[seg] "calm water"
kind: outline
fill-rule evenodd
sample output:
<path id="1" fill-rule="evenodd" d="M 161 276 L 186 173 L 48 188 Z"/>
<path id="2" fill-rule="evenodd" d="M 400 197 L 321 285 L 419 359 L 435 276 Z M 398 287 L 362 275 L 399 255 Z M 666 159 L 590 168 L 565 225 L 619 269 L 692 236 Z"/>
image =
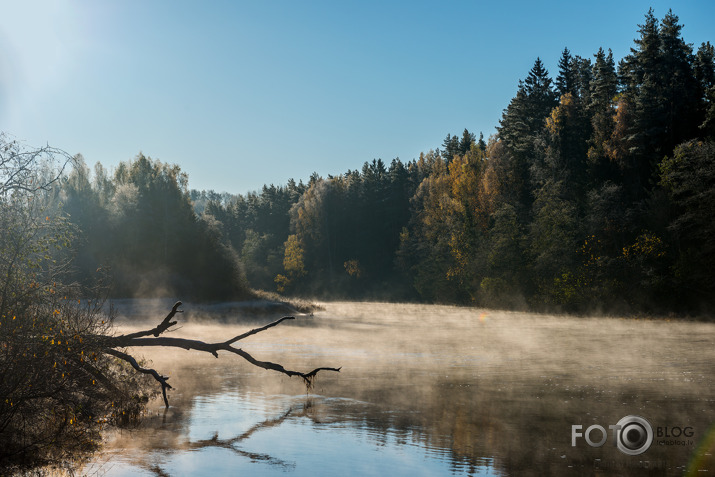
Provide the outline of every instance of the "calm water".
<path id="1" fill-rule="evenodd" d="M 253 367 L 236 355 L 221 355 L 219 359 L 197 352 L 138 349 L 161 372 L 171 375 L 170 409 L 155 401 L 140 429 L 109 435 L 104 451 L 80 472 L 90 475 L 392 475 L 497 475 L 709 475 L 715 473 L 715 432 L 707 433 L 715 419 L 715 325 L 629 319 L 560 317 L 450 307 L 367 303 L 327 303 L 323 311 L 288 322 L 244 340 L 242 347 L 258 359 L 278 362 L 291 369 L 309 370 L 319 366 L 343 366 L 342 373 L 321 373 L 309 394 L 300 380 Z M 572 425 L 582 425 L 581 433 L 594 424 L 607 428 L 630 414 L 644 417 L 652 427 L 653 443 L 642 455 L 627 455 L 618 449 L 610 432 L 603 447 L 592 447 L 580 436 L 572 447 Z M 242 321 L 217 325 L 200 321 L 235 316 L 228 307 L 185 307 L 181 319 L 190 321 L 172 335 L 221 341 L 255 326 Z M 171 305 L 163 304 L 153 323 L 158 323 Z M 589 434 L 591 442 L 602 440 L 598 428 Z M 260 319 L 265 323 L 280 315 Z"/>

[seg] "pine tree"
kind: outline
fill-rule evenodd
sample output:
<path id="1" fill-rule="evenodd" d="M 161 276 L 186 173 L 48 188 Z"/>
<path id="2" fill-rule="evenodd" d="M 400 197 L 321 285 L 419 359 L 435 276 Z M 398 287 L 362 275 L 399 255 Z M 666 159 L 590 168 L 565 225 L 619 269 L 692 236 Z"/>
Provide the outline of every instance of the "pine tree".
<path id="1" fill-rule="evenodd" d="M 608 55 L 605 54 L 603 48 L 599 48 L 599 51 L 594 55 L 596 59 L 593 67 L 591 95 L 590 96 L 590 107 L 599 111 L 607 110 L 612 110 L 614 102 L 618 89 L 618 81 L 612 51 L 608 49 Z"/>
<path id="2" fill-rule="evenodd" d="M 543 121 L 550 111 L 556 105 L 557 97 L 552 86 L 552 81 L 540 58 L 537 58 L 524 83 L 524 90 L 528 99 L 530 117 L 528 119 L 531 131 L 536 131 L 543 127 Z"/>
<path id="3" fill-rule="evenodd" d="M 619 71 L 625 94 L 633 106 L 630 124 L 622 125 L 622 135 L 615 140 L 629 143 L 629 153 L 619 159 L 629 190 L 638 198 L 651 189 L 655 181 L 655 167 L 663 157 L 671 154 L 676 145 L 698 135 L 697 126 L 703 122 L 697 113 L 703 109 L 697 94 L 698 88 L 694 73 L 692 48 L 684 42 L 681 36 L 682 25 L 678 25 L 678 18 L 670 10 L 661 23 L 655 18 L 652 8 L 646 15 L 646 22 L 639 26 L 640 37 L 635 40 L 636 48 L 631 48 L 631 54 L 623 60 Z"/>
<path id="4" fill-rule="evenodd" d="M 503 142 L 509 159 L 500 173 L 504 191 L 509 195 L 505 200 L 515 205 L 520 213 L 524 213 L 531 209 L 530 170 L 536 159 L 536 141 L 545 126 L 545 120 L 557 103 L 556 94 L 552 87 L 552 82 L 541 60 L 538 58 L 524 81 L 520 81 L 517 93 L 504 112 L 498 128 L 499 139 Z"/>
<path id="5" fill-rule="evenodd" d="M 559 105 L 554 108 L 546 121 L 545 140 L 547 146 L 543 159 L 536 161 L 532 167 L 533 183 L 540 187 L 547 182 L 561 183 L 562 196 L 574 201 L 583 199 L 587 175 L 587 141 L 590 136 L 590 125 L 581 102 L 570 93 L 566 93 L 561 98 Z"/>
<path id="6" fill-rule="evenodd" d="M 625 188 L 632 200 L 641 199 L 647 192 L 654 172 L 655 158 L 660 158 L 667 153 L 663 148 L 663 138 L 666 132 L 667 114 L 667 102 L 663 95 L 664 71 L 662 57 L 660 26 L 651 7 L 646 15 L 644 24 L 639 25 L 639 37 L 634 40 L 636 47 L 631 47 L 631 53 L 620 62 L 619 73 L 624 93 L 619 106 L 619 122 L 612 138 L 613 149 L 621 152 L 612 156 L 621 170 Z"/>
<path id="7" fill-rule="evenodd" d="M 482 152 L 486 152 L 487 146 L 486 142 L 484 140 L 484 136 L 482 132 L 480 132 L 480 134 L 479 138 L 477 142 L 477 146 Z"/>
<path id="8" fill-rule="evenodd" d="M 652 8 L 646 13 L 646 22 L 642 25 L 638 25 L 640 37 L 635 39 L 636 48 L 632 47 L 630 55 L 626 56 L 621 62 L 619 68 L 620 80 L 626 92 L 633 93 L 644 81 L 644 77 L 648 75 L 657 77 L 659 68 L 660 44 L 659 23 Z"/>
<path id="9" fill-rule="evenodd" d="M 614 130 L 614 119 L 616 112 L 616 96 L 618 92 L 618 82 L 613 55 L 610 49 L 607 56 L 602 48 L 595 54 L 595 61 L 593 68 L 592 81 L 588 106 L 588 112 L 591 122 L 591 137 L 588 143 L 588 159 L 590 171 L 590 176 L 594 185 L 602 183 L 606 180 L 615 180 L 616 172 L 606 150 Z"/>
<path id="10" fill-rule="evenodd" d="M 559 72 L 556 78 L 555 85 L 559 96 L 569 93 L 575 96 L 577 92 L 576 90 L 577 78 L 575 77 L 573 65 L 573 58 L 568 48 L 564 48 L 562 55 L 558 62 Z"/>
<path id="11" fill-rule="evenodd" d="M 453 158 L 455 154 L 459 154 L 460 150 L 460 145 L 459 138 L 448 133 L 443 143 L 443 149 L 444 147 L 443 155 L 445 159 L 450 160 Z"/>
<path id="12" fill-rule="evenodd" d="M 470 132 L 465 128 L 461 139 L 459 143 L 459 153 L 463 156 L 469 152 L 471 148 L 472 144 L 476 143 L 476 138 L 474 134 Z"/>
<path id="13" fill-rule="evenodd" d="M 576 84 L 574 90 L 577 100 L 581 102 L 587 103 L 591 93 L 593 78 L 593 66 L 590 60 L 579 56 L 575 56 L 572 61 L 573 73 L 576 79 Z"/>
<path id="14" fill-rule="evenodd" d="M 715 48 L 708 42 L 701 45 L 696 55 L 693 68 L 695 77 L 699 85 L 699 92 L 702 110 L 701 115 L 703 121 L 699 127 L 702 135 L 711 139 L 715 139 Z"/>
<path id="15" fill-rule="evenodd" d="M 678 144 L 697 136 L 697 127 L 702 123 L 703 119 L 699 114 L 701 110 L 699 88 L 693 69 L 694 58 L 691 45 L 685 43 L 681 35 L 682 25 L 678 24 L 678 17 L 670 10 L 663 19 L 661 25 L 661 35 L 664 81 L 662 85 L 664 89 L 663 94 L 667 102 L 666 142 L 663 147 L 668 156 Z"/>

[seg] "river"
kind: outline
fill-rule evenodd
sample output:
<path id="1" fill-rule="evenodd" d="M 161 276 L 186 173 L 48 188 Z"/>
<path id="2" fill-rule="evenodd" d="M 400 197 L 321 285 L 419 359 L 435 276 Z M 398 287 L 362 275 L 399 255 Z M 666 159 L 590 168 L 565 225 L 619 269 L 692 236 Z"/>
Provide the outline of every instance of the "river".
<path id="1" fill-rule="evenodd" d="M 300 379 L 254 367 L 238 356 L 221 353 L 219 359 L 197 351 L 154 349 L 134 350 L 170 377 L 169 410 L 157 399 L 138 428 L 108 434 L 103 451 L 81 470 L 81 474 L 117 476 L 132 475 L 374 475 L 378 476 L 453 475 L 493 476 L 588 475 L 706 475 L 715 473 L 715 385 L 715 325 L 706 323 L 606 317 L 558 316 L 432 305 L 330 302 L 312 316 L 303 315 L 243 340 L 241 347 L 258 359 L 282 363 L 286 368 L 307 371 L 319 366 L 343 367 L 340 373 L 321 372 L 309 391 Z M 242 319 L 239 308 L 186 305 L 176 336 L 222 341 L 282 315 Z M 137 322 L 152 318 L 152 327 L 164 317 L 171 304 L 153 302 L 120 312 L 120 326 L 126 329 L 141 327 Z"/>

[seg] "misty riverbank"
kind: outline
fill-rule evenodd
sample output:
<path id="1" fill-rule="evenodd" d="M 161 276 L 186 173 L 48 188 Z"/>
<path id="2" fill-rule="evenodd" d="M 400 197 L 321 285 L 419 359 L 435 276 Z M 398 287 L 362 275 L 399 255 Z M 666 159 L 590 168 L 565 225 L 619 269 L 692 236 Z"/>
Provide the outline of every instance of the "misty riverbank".
<path id="1" fill-rule="evenodd" d="M 322 311 L 332 303 L 348 303 L 348 301 L 324 301 L 313 299 L 285 297 L 272 293 L 254 290 L 254 297 L 250 300 L 214 302 L 198 302 L 181 300 L 184 313 L 181 318 L 186 321 L 202 321 L 207 320 L 225 323 L 250 322 L 272 317 L 310 315 Z M 661 314 L 640 312 L 628 314 L 602 313 L 594 311 L 587 313 L 557 313 L 533 310 L 500 310 L 464 305 L 359 301 L 349 301 L 349 303 L 381 303 L 387 306 L 425 306 L 448 307 L 466 312 L 520 313 L 546 317 L 558 316 L 565 318 L 582 319 L 597 318 L 658 321 L 669 322 L 698 322 L 711 323 L 715 322 L 715 315 L 711 313 L 690 314 L 667 312 Z M 171 309 L 178 299 L 174 298 L 114 298 L 106 300 L 106 310 L 113 309 L 119 324 L 126 321 L 144 321 L 161 320 Z"/>

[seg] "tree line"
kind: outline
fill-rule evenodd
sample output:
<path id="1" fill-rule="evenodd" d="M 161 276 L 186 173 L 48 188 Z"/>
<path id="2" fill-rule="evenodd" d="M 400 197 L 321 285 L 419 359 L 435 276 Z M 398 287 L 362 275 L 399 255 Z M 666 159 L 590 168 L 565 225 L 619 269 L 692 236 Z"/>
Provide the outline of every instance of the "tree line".
<path id="1" fill-rule="evenodd" d="M 440 148 L 424 153 L 411 162 L 372 160 L 359 169 L 324 178 L 314 174 L 308 184 L 291 182 L 285 187 L 266 186 L 260 193 L 235 196 L 192 192 L 195 203 L 201 203 L 204 216 L 217 220 L 223 234 L 240 254 L 250 283 L 290 293 L 328 296 L 406 299 L 494 306 L 583 310 L 595 307 L 617 310 L 693 310 L 712 303 L 714 262 L 712 232 L 715 120 L 715 53 L 709 41 L 695 49 L 684 41 L 678 17 L 670 11 L 659 21 L 650 9 L 629 54 L 617 63 L 610 50 L 599 49 L 591 60 L 562 50 L 555 80 L 538 58 L 504 111 L 495 135 L 487 143 L 465 129 L 461 136 L 448 134 Z"/>
<path id="2" fill-rule="evenodd" d="M 178 167 L 140 155 L 108 174 L 99 164 L 92 175 L 82 162 L 63 179 L 58 200 L 82 233 L 76 259 L 79 279 L 87 281 L 100 269 L 109 270 L 116 295 L 157 294 L 157 290 L 188 297 L 223 299 L 249 296 L 250 287 L 316 297 L 374 298 L 575 311 L 597 307 L 618 310 L 693 310 L 712 303 L 714 254 L 712 241 L 715 117 L 715 52 L 709 41 L 696 48 L 684 41 L 678 17 L 670 11 L 659 21 L 650 9 L 629 54 L 617 63 L 610 50 L 599 49 L 590 59 L 562 51 L 554 80 L 538 57 L 504 111 L 495 135 L 487 141 L 465 129 L 462 134 L 448 134 L 441 145 L 410 161 L 377 159 L 337 176 L 312 175 L 307 183 L 291 180 L 283 186 L 264 186 L 261 191 L 238 195 L 188 189 L 186 176 Z"/>

